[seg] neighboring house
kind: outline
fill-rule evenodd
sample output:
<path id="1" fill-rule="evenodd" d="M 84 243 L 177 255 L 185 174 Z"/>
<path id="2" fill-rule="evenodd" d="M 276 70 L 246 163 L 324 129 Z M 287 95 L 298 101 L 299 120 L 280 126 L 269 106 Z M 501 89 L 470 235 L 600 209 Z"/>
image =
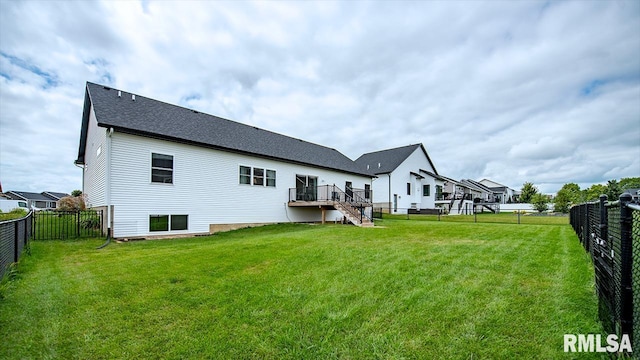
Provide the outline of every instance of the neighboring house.
<path id="1" fill-rule="evenodd" d="M 622 194 L 629 193 L 632 197 L 632 201 L 638 203 L 636 202 L 640 202 L 640 189 L 627 189 L 622 192 Z"/>
<path id="2" fill-rule="evenodd" d="M 29 208 L 35 208 L 39 210 L 43 210 L 56 209 L 58 206 L 58 202 L 62 197 L 71 196 L 65 193 L 51 192 L 46 192 L 38 193 L 19 191 L 8 191 L 6 194 L 13 200 L 20 200 L 27 201 Z"/>
<path id="3" fill-rule="evenodd" d="M 421 143 L 402 147 L 373 152 L 362 155 L 355 161 L 363 171 L 367 171 L 377 176 L 373 183 L 373 195 L 374 207 L 381 207 L 385 211 L 393 213 L 405 213 L 409 211 L 426 210 L 432 210 L 436 208 L 435 200 L 442 197 L 442 192 L 445 179 L 439 175 L 425 148 Z"/>
<path id="4" fill-rule="evenodd" d="M 488 179 L 484 179 L 479 181 L 479 183 L 487 187 L 493 191 L 496 198 L 495 201 L 502 204 L 513 203 L 518 202 L 519 192 L 506 186 Z"/>
<path id="5" fill-rule="evenodd" d="M 358 167 L 353 161 L 336 150 L 236 122 L 93 83 L 87 82 L 77 163 L 83 167 L 83 189 L 88 207 L 106 210 L 108 224 L 115 238 L 170 236 L 213 232 L 259 224 L 286 222 L 306 222 L 346 220 L 361 226 L 373 225 L 367 217 L 371 213 L 370 192 L 372 176 Z"/>

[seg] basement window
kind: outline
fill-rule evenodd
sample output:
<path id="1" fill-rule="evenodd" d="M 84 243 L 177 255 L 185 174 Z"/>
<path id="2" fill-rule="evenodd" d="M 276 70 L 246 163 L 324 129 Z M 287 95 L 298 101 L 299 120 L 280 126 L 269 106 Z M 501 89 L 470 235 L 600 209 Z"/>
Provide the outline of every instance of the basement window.
<path id="1" fill-rule="evenodd" d="M 188 215 L 149 215 L 149 231 L 152 232 L 164 231 L 175 230 L 188 230 Z"/>
<path id="2" fill-rule="evenodd" d="M 149 230 L 150 232 L 161 231 L 168 231 L 169 227 L 169 215 L 150 215 L 149 220 Z"/>

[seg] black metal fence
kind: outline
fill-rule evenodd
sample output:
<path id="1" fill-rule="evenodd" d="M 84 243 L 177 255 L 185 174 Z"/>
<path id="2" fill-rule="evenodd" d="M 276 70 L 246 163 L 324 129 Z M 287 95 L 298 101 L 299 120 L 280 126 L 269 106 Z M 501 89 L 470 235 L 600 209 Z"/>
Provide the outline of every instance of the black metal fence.
<path id="1" fill-rule="evenodd" d="M 374 218 L 379 219 L 401 219 L 421 221 L 433 221 L 463 223 L 490 223 L 513 224 L 542 225 L 560 225 L 569 224 L 569 217 L 567 214 L 553 213 L 526 213 L 522 211 L 504 212 L 496 214 L 488 211 L 484 212 L 473 212 L 468 215 L 464 214 L 456 215 L 448 215 L 439 209 L 418 209 L 397 208 L 397 212 L 389 214 L 386 208 L 377 207 L 373 209 Z"/>
<path id="2" fill-rule="evenodd" d="M 632 349 L 640 349 L 640 205 L 631 202 L 632 198 L 630 194 L 623 194 L 618 201 L 608 203 L 606 195 L 601 196 L 599 202 L 591 202 L 573 206 L 570 212 L 570 222 L 586 251 L 590 253 L 594 265 L 596 289 L 599 301 L 598 314 L 606 333 L 617 334 L 619 338 L 624 334 L 628 334 L 632 342 Z M 638 350 L 633 357 L 638 358 Z"/>
<path id="3" fill-rule="evenodd" d="M 26 217 L 19 219 L 11 220 L 0 222 L 0 279 L 2 279 L 5 273 L 11 264 L 17 262 L 25 249 L 28 248 L 28 242 L 32 234 L 32 226 L 33 212 L 30 212 Z"/>
<path id="4" fill-rule="evenodd" d="M 104 219 L 102 210 L 87 210 L 75 212 L 55 211 L 39 211 L 34 214 L 33 221 L 33 240 L 63 240 L 72 238 L 89 237 L 100 237 L 104 236 L 103 232 L 104 226 Z"/>

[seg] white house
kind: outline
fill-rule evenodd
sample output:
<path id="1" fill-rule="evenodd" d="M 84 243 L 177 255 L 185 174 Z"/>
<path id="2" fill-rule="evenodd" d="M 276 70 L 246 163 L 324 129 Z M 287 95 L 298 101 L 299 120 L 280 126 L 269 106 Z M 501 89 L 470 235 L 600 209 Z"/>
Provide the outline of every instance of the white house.
<path id="1" fill-rule="evenodd" d="M 519 191 L 509 188 L 509 187 L 488 179 L 483 179 L 479 181 L 479 183 L 489 188 L 494 192 L 494 196 L 496 197 L 495 201 L 502 204 L 513 203 L 517 202 L 519 194 Z"/>
<path id="2" fill-rule="evenodd" d="M 205 233 L 266 223 L 332 221 L 345 218 L 359 226 L 373 225 L 370 220 L 372 176 L 347 157 L 336 150 L 308 142 L 93 83 L 87 83 L 77 164 L 83 168 L 83 192 L 86 196 L 88 207 L 106 210 L 108 225 L 114 238 L 152 237 Z"/>
<path id="3" fill-rule="evenodd" d="M 435 200 L 442 197 L 442 190 L 444 178 L 439 175 L 425 148 L 421 143 L 402 147 L 373 152 L 362 155 L 355 161 L 363 171 L 368 171 L 377 176 L 373 183 L 373 195 L 374 207 L 380 207 L 392 213 L 406 213 L 421 210 L 436 210 Z"/>

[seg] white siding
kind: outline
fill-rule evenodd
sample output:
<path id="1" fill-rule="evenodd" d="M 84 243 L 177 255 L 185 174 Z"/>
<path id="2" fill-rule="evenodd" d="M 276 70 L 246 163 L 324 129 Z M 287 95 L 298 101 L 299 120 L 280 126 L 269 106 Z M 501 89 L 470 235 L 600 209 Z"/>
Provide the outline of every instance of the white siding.
<path id="1" fill-rule="evenodd" d="M 91 207 L 106 206 L 106 167 L 107 155 L 106 136 L 107 130 L 98 126 L 92 105 L 90 111 L 85 152 L 85 167 L 83 175 L 83 192 L 86 197 L 87 206 Z"/>
<path id="2" fill-rule="evenodd" d="M 262 223 L 321 221 L 321 210 L 288 207 L 289 189 L 295 187 L 295 174 L 318 176 L 318 185 L 336 185 L 343 189 L 346 181 L 352 181 L 354 187 L 362 188 L 370 182 L 370 178 L 249 156 L 120 133 L 114 133 L 112 137 L 111 167 L 111 201 L 114 206 L 114 236 L 118 237 L 208 232 L 210 224 Z M 276 170 L 276 187 L 253 186 L 239 183 L 239 165 Z M 151 152 L 173 156 L 173 184 L 151 183 Z M 189 215 L 187 231 L 149 232 L 149 215 L 173 215 Z M 332 221 L 338 216 L 339 212 L 330 212 L 327 216 L 327 221 Z"/>
<path id="3" fill-rule="evenodd" d="M 391 177 L 391 202 L 393 208 L 393 202 L 394 194 L 398 194 L 398 201 L 397 205 L 399 213 L 404 213 L 415 204 L 417 208 L 435 208 L 435 179 L 423 173 L 420 173 L 420 169 L 435 173 L 435 172 L 421 148 L 417 148 L 411 155 L 392 172 Z M 381 174 L 374 182 L 374 203 L 379 204 L 389 202 L 389 195 L 388 174 Z M 422 194 L 424 184 L 430 184 L 430 196 L 426 197 Z M 407 183 L 411 183 L 411 195 L 407 195 Z M 416 173 L 424 177 L 424 179 L 420 179 L 410 173 Z"/>

